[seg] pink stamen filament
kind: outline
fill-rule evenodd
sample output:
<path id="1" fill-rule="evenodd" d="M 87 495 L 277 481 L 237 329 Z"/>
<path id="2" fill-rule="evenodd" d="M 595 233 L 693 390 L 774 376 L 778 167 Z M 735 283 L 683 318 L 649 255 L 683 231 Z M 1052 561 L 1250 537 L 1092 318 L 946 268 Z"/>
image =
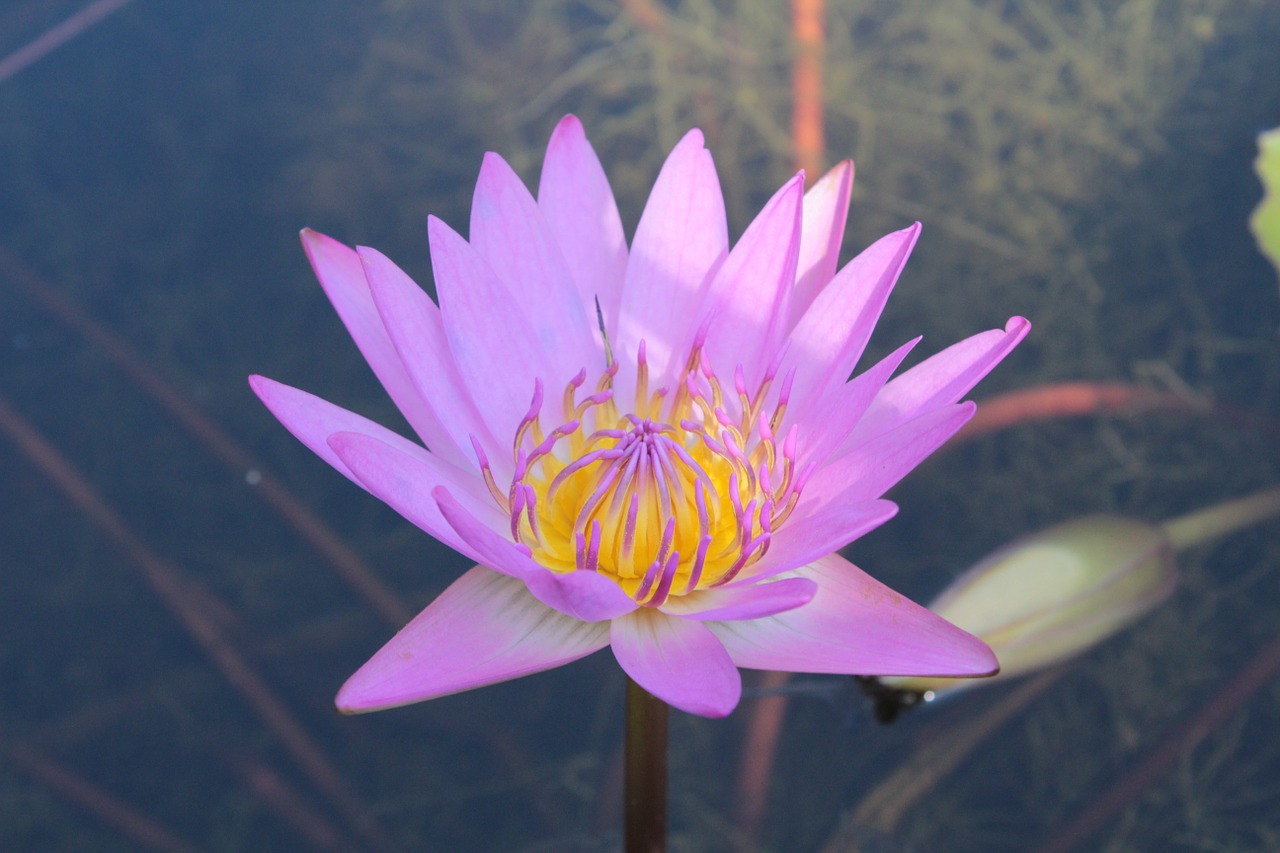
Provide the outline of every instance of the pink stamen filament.
<path id="1" fill-rule="evenodd" d="M 715 373 L 699 344 L 690 352 L 674 398 L 664 403 L 666 387 L 650 392 L 646 344 L 639 343 L 636 362 L 636 397 L 632 411 L 618 412 L 612 383 L 619 364 L 610 362 L 590 395 L 578 397 L 588 377 L 583 369 L 566 384 L 560 406 L 564 422 L 545 433 L 540 418 L 545 389 L 537 379 L 530 407 L 515 429 L 513 481 L 505 496 L 497 485 L 490 463 L 476 438 L 471 440 L 487 490 L 511 520 L 511 534 L 519 546 L 555 570 L 601 571 L 615 576 L 642 605 L 660 607 L 670 596 L 728 583 L 767 552 L 773 533 L 793 511 L 813 464 L 797 472 L 798 427 L 792 425 L 778 442 L 796 370 L 787 371 L 767 419 L 765 405 L 782 360 L 776 357 L 758 387 L 750 389 L 743 367 L 735 366 L 729 408 Z M 671 423 L 663 423 L 659 413 L 668 413 Z"/>

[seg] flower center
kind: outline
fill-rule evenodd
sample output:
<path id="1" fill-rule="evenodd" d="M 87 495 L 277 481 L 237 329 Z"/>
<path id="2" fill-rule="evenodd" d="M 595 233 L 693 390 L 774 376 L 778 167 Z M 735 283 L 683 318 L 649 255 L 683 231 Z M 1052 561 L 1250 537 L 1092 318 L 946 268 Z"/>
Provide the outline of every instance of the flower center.
<path id="1" fill-rule="evenodd" d="M 612 383 L 618 366 L 612 362 L 600 377 L 594 393 L 578 399 L 587 374 L 583 370 L 566 385 L 562 401 L 563 422 L 547 432 L 542 425 L 543 387 L 538 379 L 531 407 L 517 428 L 514 444 L 515 466 L 512 484 L 504 495 L 480 452 L 481 469 L 494 499 L 510 517 L 512 538 L 527 547 L 537 563 L 554 571 L 590 570 L 610 574 L 638 603 L 658 607 L 671 596 L 728 583 L 767 552 L 771 537 L 792 511 L 811 468 L 796 472 L 796 426 L 778 440 L 794 373 L 787 374 L 768 418 L 762 415 L 777 367 L 771 368 L 753 394 L 749 394 L 741 367 L 735 373 L 736 400 L 727 400 L 698 343 L 693 348 L 670 401 L 665 387 L 650 394 L 643 341 L 637 359 L 635 405 L 624 411 L 618 407 Z"/>

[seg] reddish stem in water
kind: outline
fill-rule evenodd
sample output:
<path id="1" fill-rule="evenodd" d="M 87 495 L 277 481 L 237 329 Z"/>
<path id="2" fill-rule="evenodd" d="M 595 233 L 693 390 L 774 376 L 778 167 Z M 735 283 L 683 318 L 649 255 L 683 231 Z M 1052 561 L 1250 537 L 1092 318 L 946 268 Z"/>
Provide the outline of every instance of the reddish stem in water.
<path id="1" fill-rule="evenodd" d="M 626 734 L 624 804 L 624 837 L 626 853 L 663 853 L 666 849 L 667 819 L 667 739 L 668 707 L 663 701 L 654 697 L 628 677 L 626 695 Z"/>
<path id="2" fill-rule="evenodd" d="M 118 830 L 141 849 L 186 853 L 197 849 L 193 845 L 103 789 L 85 779 L 69 768 L 49 758 L 30 746 L 14 742 L 0 736 L 0 751 L 7 755 L 12 763 L 64 797 Z"/>
<path id="3" fill-rule="evenodd" d="M 96 0 L 27 44 L 0 60 L 0 84 L 41 59 L 133 0 Z"/>
<path id="4" fill-rule="evenodd" d="M 350 547 L 343 542 L 316 516 L 188 398 L 165 380 L 122 340 L 91 318 L 75 303 L 58 292 L 5 250 L 0 247 L 0 270 L 61 323 L 75 331 L 103 351 L 110 360 L 140 388 L 166 409 L 175 420 L 239 476 L 255 471 L 257 478 L 254 490 L 313 548 L 328 561 L 342 579 L 380 614 L 384 621 L 397 630 L 409 621 L 413 615 Z"/>
<path id="5" fill-rule="evenodd" d="M 1140 764 L 1109 789 L 1064 828 L 1054 832 L 1052 840 L 1040 847 L 1038 853 L 1065 853 L 1078 847 L 1173 769 L 1200 742 L 1229 719 L 1261 688 L 1269 684 L 1280 672 L 1280 634 L 1277 634 L 1260 652 L 1238 671 L 1235 677 L 1172 735 L 1168 737 Z"/>
<path id="6" fill-rule="evenodd" d="M 0 397 L 0 432 L 6 433 L 28 459 L 138 567 L 148 584 L 214 664 L 218 671 L 235 687 L 268 728 L 276 734 L 314 784 L 376 849 L 390 846 L 384 832 L 316 742 L 307 733 L 290 710 L 225 637 L 214 618 L 191 595 L 179 571 L 159 557 L 139 534 L 99 495 L 77 469 Z"/>
<path id="7" fill-rule="evenodd" d="M 819 178 L 822 172 L 825 144 L 822 66 L 824 49 L 824 0 L 792 0 L 794 53 L 792 69 L 793 110 L 792 121 L 792 140 L 793 158 L 797 167 L 805 170 L 807 179 L 811 183 Z"/>

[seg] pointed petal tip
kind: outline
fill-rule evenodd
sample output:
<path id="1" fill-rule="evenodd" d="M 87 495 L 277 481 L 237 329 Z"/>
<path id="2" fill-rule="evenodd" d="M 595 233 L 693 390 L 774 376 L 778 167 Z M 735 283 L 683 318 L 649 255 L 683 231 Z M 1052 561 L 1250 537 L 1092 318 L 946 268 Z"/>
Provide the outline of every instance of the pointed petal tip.
<path id="1" fill-rule="evenodd" d="M 844 158 L 833 165 L 825 172 L 820 176 L 815 184 L 820 183 L 839 183 L 852 175 L 855 170 L 854 161 L 850 158 Z"/>
<path id="2" fill-rule="evenodd" d="M 575 114 L 569 113 L 561 118 L 557 123 L 552 133 L 552 138 L 554 139 L 562 135 L 585 136 L 585 129 L 580 119 Z"/>
<path id="3" fill-rule="evenodd" d="M 334 700 L 335 708 L 340 714 L 350 716 L 383 709 L 382 707 L 372 703 L 364 702 L 356 695 L 358 691 L 351 686 L 351 679 L 340 688 Z"/>
<path id="4" fill-rule="evenodd" d="M 805 186 L 805 180 L 807 176 L 807 172 L 803 167 L 794 172 L 791 178 L 784 183 L 783 188 L 789 188 L 798 185 L 801 195 L 803 195 Z"/>
<path id="5" fill-rule="evenodd" d="M 993 650 L 981 639 L 952 625 L 958 635 L 956 642 L 958 647 L 948 671 L 922 677 L 956 677 L 979 678 L 994 676 L 1000 672 L 1000 663 Z"/>
<path id="6" fill-rule="evenodd" d="M 1028 319 L 1019 315 L 1015 315 L 1008 320 L 1004 328 L 1006 333 L 1019 335 L 1019 341 L 1031 330 L 1032 325 Z"/>
<path id="7" fill-rule="evenodd" d="M 418 697 L 404 694 L 403 690 L 393 692 L 389 692 L 386 683 L 386 673 L 379 668 L 377 678 L 372 677 L 368 662 L 346 680 L 339 689 L 334 699 L 335 708 L 340 714 L 350 716 L 402 707 L 430 697 L 426 696 Z"/>
<path id="8" fill-rule="evenodd" d="M 674 150 L 682 148 L 686 146 L 699 149 L 706 149 L 705 138 L 702 132 L 699 128 L 690 128 L 682 137 L 673 149 Z"/>
<path id="9" fill-rule="evenodd" d="M 274 409 L 272 403 L 274 389 L 279 383 L 265 376 L 257 374 L 251 374 L 246 378 L 251 391 L 263 405 L 274 414 Z"/>
<path id="10" fill-rule="evenodd" d="M 299 233 L 300 240 L 309 259 L 315 262 L 315 253 L 328 249 L 347 249 L 348 247 L 340 241 L 323 233 L 305 226 Z"/>
<path id="11" fill-rule="evenodd" d="M 277 400 L 282 393 L 286 394 L 297 391 L 278 381 L 259 374 L 253 374 L 248 377 L 249 387 L 256 397 L 274 413 Z"/>
<path id="12" fill-rule="evenodd" d="M 380 269 L 386 274 L 393 270 L 398 273 L 402 272 L 398 266 L 388 257 L 377 248 L 359 245 L 354 248 L 365 271 L 366 280 L 372 292 L 376 292 L 379 287 L 384 287 L 386 283 L 385 275 L 381 276 L 372 274 L 372 270 Z M 375 306 L 377 301 L 375 297 Z"/>
<path id="13" fill-rule="evenodd" d="M 922 657 L 932 659 L 932 664 L 916 664 L 912 670 L 936 669 L 937 671 L 918 677 L 977 678 L 992 676 L 999 672 L 1000 664 L 995 653 L 983 640 L 925 609 L 928 618 L 932 616 L 934 637 Z M 886 675 L 906 675 L 917 677 L 914 671 L 910 673 L 879 673 Z"/>
<path id="14" fill-rule="evenodd" d="M 427 218 L 427 224 L 428 244 L 432 251 L 442 251 L 445 247 L 444 241 L 456 238 L 459 242 L 463 240 L 454 229 L 441 219 L 433 214 L 429 214 Z M 433 265 L 435 260 L 433 256 Z"/>
<path id="15" fill-rule="evenodd" d="M 480 193 L 480 188 L 486 179 L 492 180 L 498 177 L 508 179 L 513 178 L 518 181 L 520 180 L 514 169 L 504 157 L 497 152 L 487 151 L 483 156 L 476 188 L 476 192 Z"/>

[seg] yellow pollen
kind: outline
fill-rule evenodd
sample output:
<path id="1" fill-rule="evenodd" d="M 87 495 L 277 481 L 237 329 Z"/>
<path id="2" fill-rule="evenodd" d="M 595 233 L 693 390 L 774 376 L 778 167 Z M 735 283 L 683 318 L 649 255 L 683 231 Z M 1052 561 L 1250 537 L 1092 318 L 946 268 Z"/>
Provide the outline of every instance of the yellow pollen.
<path id="1" fill-rule="evenodd" d="M 590 570 L 611 575 L 638 603 L 658 607 L 670 597 L 728 583 L 765 555 L 772 535 L 794 508 L 807 473 L 796 471 L 796 429 L 778 440 L 791 383 L 789 374 L 770 413 L 763 415 L 773 370 L 749 397 L 741 371 L 736 374 L 736 412 L 729 412 L 718 379 L 702 361 L 701 347 L 692 350 L 670 400 L 666 390 L 648 391 L 648 371 L 642 344 L 637 363 L 635 406 L 622 412 L 613 397 L 614 363 L 599 377 L 594 394 L 578 398 L 587 375 L 580 373 L 567 385 L 562 399 L 563 423 L 546 432 L 541 424 L 542 388 L 538 382 L 530 410 L 517 428 L 514 445 L 515 471 L 510 488 L 503 495 L 483 458 L 480 465 L 493 497 L 510 517 L 512 538 L 528 547 L 535 562 L 554 571 Z"/>

